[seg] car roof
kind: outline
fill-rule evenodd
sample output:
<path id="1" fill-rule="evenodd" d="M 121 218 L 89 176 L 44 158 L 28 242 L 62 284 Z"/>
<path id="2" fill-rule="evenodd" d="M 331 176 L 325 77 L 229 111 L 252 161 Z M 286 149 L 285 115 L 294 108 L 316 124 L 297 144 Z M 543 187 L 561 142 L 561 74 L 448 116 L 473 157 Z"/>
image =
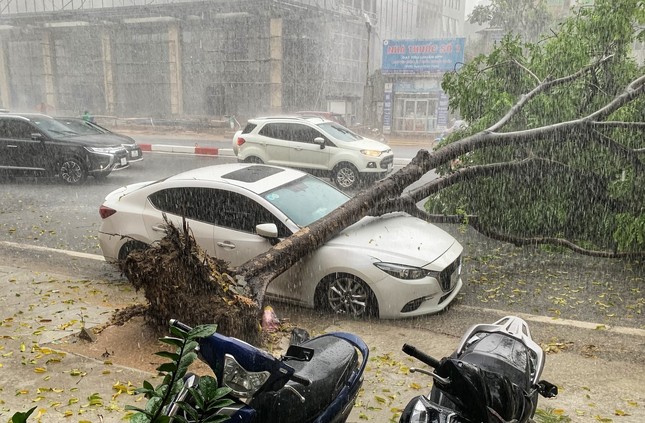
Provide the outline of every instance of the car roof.
<path id="1" fill-rule="evenodd" d="M 0 118 L 21 118 L 31 120 L 36 119 L 40 119 L 44 118 L 53 119 L 51 116 L 39 113 L 18 113 L 12 112 L 10 113 L 4 113 L 0 114 Z"/>
<path id="2" fill-rule="evenodd" d="M 189 180 L 202 181 L 223 182 L 246 189 L 256 194 L 260 194 L 287 183 L 301 178 L 307 174 L 301 171 L 282 167 L 248 163 L 232 163 L 228 164 L 215 165 L 191 170 L 167 178 L 168 181 L 185 181 Z"/>
<path id="3" fill-rule="evenodd" d="M 253 118 L 248 120 L 248 122 L 255 123 L 259 123 L 262 121 L 271 121 L 275 120 L 277 121 L 281 120 L 290 121 L 306 121 L 311 123 L 318 124 L 325 122 L 334 122 L 330 120 L 320 116 L 311 116 L 289 115 L 278 115 L 274 116 L 266 116 Z"/>

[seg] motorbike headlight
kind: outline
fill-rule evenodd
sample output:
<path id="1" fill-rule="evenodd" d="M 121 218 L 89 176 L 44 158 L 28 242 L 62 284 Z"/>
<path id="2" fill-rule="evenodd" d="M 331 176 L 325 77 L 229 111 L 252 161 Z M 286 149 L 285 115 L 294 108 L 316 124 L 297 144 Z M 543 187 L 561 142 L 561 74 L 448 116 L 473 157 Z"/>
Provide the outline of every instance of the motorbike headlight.
<path id="1" fill-rule="evenodd" d="M 253 396 L 269 378 L 271 374 L 267 371 L 257 372 L 250 372 L 245 369 L 237 362 L 233 356 L 229 354 L 225 354 L 223 374 L 223 384 L 232 390 L 232 394 L 238 397 L 243 397 L 247 398 Z"/>
<path id="2" fill-rule="evenodd" d="M 410 415 L 409 422 L 412 423 L 429 423 L 429 418 L 427 409 L 421 401 L 416 401 L 413 409 Z"/>
<path id="3" fill-rule="evenodd" d="M 375 150 L 361 150 L 361 153 L 368 156 L 373 157 L 379 157 L 382 153 L 381 151 Z"/>
<path id="4" fill-rule="evenodd" d="M 374 265 L 390 275 L 400 279 L 409 280 L 419 279 L 423 278 L 427 276 L 438 276 L 438 272 L 431 271 L 418 267 L 410 266 L 399 264 L 382 262 L 374 263 Z"/>

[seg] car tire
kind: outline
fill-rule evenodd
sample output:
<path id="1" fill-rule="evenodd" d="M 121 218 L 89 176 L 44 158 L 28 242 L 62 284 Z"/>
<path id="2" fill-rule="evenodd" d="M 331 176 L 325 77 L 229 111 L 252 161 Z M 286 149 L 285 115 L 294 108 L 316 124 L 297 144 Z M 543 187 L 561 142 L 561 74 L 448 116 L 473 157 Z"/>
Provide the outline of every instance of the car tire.
<path id="1" fill-rule="evenodd" d="M 316 292 L 315 299 L 317 308 L 343 315 L 364 318 L 377 318 L 379 314 L 378 309 L 378 302 L 373 292 L 366 283 L 355 275 L 344 273 L 336 273 L 327 276 L 319 284 Z"/>
<path id="2" fill-rule="evenodd" d="M 343 190 L 347 190 L 354 189 L 359 185 L 360 180 L 360 176 L 358 171 L 355 166 L 350 163 L 344 162 L 335 167 L 332 173 L 332 178 L 337 187 Z"/>
<path id="3" fill-rule="evenodd" d="M 248 156 L 244 161 L 246 163 L 250 163 L 261 164 L 265 163 L 258 157 L 254 156 Z"/>
<path id="4" fill-rule="evenodd" d="M 118 256 L 118 260 L 121 264 L 126 259 L 128 255 L 134 251 L 148 249 L 149 245 L 141 241 L 132 240 L 124 244 L 119 251 Z"/>
<path id="5" fill-rule="evenodd" d="M 88 176 L 88 172 L 82 160 L 72 157 L 71 158 L 67 158 L 61 161 L 58 167 L 58 175 L 62 182 L 68 185 L 78 185 L 84 183 Z"/>

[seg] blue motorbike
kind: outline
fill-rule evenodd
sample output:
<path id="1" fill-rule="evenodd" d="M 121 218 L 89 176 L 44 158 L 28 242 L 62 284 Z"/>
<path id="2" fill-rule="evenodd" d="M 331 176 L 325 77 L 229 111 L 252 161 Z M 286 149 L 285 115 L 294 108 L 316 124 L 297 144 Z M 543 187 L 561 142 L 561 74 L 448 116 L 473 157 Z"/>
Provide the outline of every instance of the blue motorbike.
<path id="1" fill-rule="evenodd" d="M 363 375 L 369 354 L 368 346 L 358 337 L 352 334 L 339 332 L 324 334 L 310 339 L 306 331 L 300 331 L 282 357 L 278 358 L 241 340 L 216 333 L 199 340 L 198 355 L 213 371 L 220 387 L 227 387 L 231 389 L 229 396 L 233 403 L 219 410 L 217 414 L 230 417 L 228 421 L 244 423 L 256 422 L 269 423 L 338 423 L 345 422 L 351 411 L 363 381 Z M 185 377 L 184 386 L 170 406 L 168 415 L 173 416 L 183 411 L 176 403 L 189 400 L 189 389 L 199 384 L 199 376 L 190 374 Z M 173 319 L 170 324 L 184 331 L 190 331 L 191 327 Z"/>

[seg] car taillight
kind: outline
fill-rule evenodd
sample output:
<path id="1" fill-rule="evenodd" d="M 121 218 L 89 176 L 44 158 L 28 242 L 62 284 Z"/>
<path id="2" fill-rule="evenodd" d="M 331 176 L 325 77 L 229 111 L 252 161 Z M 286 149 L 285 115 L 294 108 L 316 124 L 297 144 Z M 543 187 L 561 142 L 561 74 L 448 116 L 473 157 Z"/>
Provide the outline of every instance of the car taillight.
<path id="1" fill-rule="evenodd" d="M 105 206 L 103 205 L 101 205 L 99 209 L 100 218 L 105 219 L 116 213 L 116 210 L 113 209 Z"/>
<path id="2" fill-rule="evenodd" d="M 245 143 L 245 139 L 241 137 L 238 137 L 237 142 L 237 146 L 240 146 L 244 144 Z"/>

